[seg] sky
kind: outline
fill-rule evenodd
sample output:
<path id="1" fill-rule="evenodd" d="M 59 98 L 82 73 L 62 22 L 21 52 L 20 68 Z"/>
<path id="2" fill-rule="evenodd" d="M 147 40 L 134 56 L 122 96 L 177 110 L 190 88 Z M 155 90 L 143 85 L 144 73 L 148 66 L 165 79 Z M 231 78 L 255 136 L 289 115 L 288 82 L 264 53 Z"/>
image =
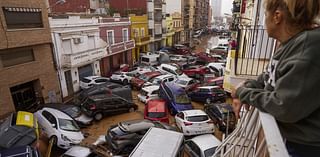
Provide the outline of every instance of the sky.
<path id="1" fill-rule="evenodd" d="M 233 0 L 222 0 L 222 1 L 221 15 L 223 16 L 225 12 L 226 13 L 231 14 L 231 12 L 232 4 Z"/>

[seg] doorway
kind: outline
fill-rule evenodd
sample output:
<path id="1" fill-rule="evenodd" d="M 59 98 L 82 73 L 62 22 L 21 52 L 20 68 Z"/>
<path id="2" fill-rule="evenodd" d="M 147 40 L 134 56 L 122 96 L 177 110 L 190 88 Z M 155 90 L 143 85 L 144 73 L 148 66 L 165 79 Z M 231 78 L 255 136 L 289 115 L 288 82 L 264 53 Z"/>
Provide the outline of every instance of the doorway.
<path id="1" fill-rule="evenodd" d="M 39 83 L 39 81 L 32 81 L 25 83 L 14 86 L 10 88 L 10 90 L 13 101 L 15 108 L 16 111 L 35 111 L 43 99 L 41 95 L 40 91 L 35 91 L 35 83 Z"/>
<path id="2" fill-rule="evenodd" d="M 64 72 L 67 89 L 68 95 L 69 96 L 74 94 L 73 84 L 72 79 L 71 70 L 66 71 Z"/>

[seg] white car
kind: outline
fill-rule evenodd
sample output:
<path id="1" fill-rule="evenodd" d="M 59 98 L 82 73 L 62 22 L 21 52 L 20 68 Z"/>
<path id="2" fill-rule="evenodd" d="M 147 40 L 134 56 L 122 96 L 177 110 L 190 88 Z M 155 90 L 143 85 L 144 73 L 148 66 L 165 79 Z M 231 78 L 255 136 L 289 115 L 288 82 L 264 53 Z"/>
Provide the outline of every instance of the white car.
<path id="1" fill-rule="evenodd" d="M 187 58 L 182 55 L 171 55 L 169 56 L 170 60 L 170 61 L 175 62 L 187 62 L 188 58 Z"/>
<path id="2" fill-rule="evenodd" d="M 83 89 L 87 89 L 93 86 L 93 85 L 97 85 L 105 83 L 109 81 L 109 78 L 98 76 L 87 76 L 89 77 L 84 77 L 80 79 L 80 88 Z"/>
<path id="3" fill-rule="evenodd" d="M 168 82 L 172 82 L 176 80 L 176 79 L 173 75 L 165 74 L 166 75 L 161 75 L 153 78 L 147 82 L 145 83 L 144 83 L 143 87 L 145 87 L 153 85 L 160 85 L 161 83 Z"/>
<path id="4" fill-rule="evenodd" d="M 144 73 L 149 72 L 150 72 L 158 70 L 150 66 L 147 67 L 133 67 L 132 70 L 131 68 L 129 72 L 136 76 L 138 76 Z"/>
<path id="5" fill-rule="evenodd" d="M 185 151 L 188 155 L 192 156 L 201 157 L 206 157 L 213 156 L 217 147 L 220 145 L 221 145 L 221 141 L 211 134 L 204 134 L 206 135 L 201 135 L 185 141 L 185 146 L 184 144 Z"/>
<path id="6" fill-rule="evenodd" d="M 157 67 L 161 73 L 164 73 L 173 75 L 179 78 L 181 77 L 185 77 L 188 78 L 188 76 L 181 71 L 181 69 L 176 66 L 175 66 L 168 64 L 161 64 L 161 65 Z"/>
<path id="7" fill-rule="evenodd" d="M 183 134 L 187 136 L 194 135 L 204 134 L 213 133 L 215 128 L 213 122 L 204 111 L 200 110 L 184 110 L 186 111 L 182 111 L 177 114 L 176 113 L 175 119 L 177 127 L 183 132 Z"/>
<path id="8" fill-rule="evenodd" d="M 61 157 L 88 157 L 95 156 L 95 154 L 89 149 L 91 148 L 80 146 L 73 146 L 65 152 Z"/>
<path id="9" fill-rule="evenodd" d="M 40 110 L 39 110 L 35 113 L 34 114 L 37 118 L 39 124 L 42 130 L 47 136 L 48 138 L 53 139 L 54 139 L 56 145 L 61 148 L 63 149 L 67 149 L 74 145 L 78 145 L 84 138 L 84 137 L 77 124 L 71 117 L 64 113 L 58 110 L 51 108 L 50 108 L 45 107 Z"/>
<path id="10" fill-rule="evenodd" d="M 175 84 L 181 87 L 186 90 L 188 90 L 194 88 L 199 82 L 192 78 L 187 78 L 181 77 L 183 78 L 178 78 L 175 82 Z"/>
<path id="11" fill-rule="evenodd" d="M 224 63 L 219 63 L 214 62 L 210 63 L 206 66 L 209 68 L 211 73 L 218 74 L 217 78 L 219 76 L 223 76 L 224 74 L 226 64 Z"/>
<path id="12" fill-rule="evenodd" d="M 158 96 L 159 90 L 159 85 L 151 85 L 153 86 L 148 86 L 141 89 L 140 93 L 138 94 L 138 98 L 141 102 L 146 103 L 150 100 L 157 99 L 159 98 L 159 94 Z"/>
<path id="13" fill-rule="evenodd" d="M 115 82 L 121 83 L 125 85 L 128 85 L 126 84 L 130 83 L 131 79 L 136 76 L 133 74 L 135 73 L 127 72 L 115 72 L 115 74 L 114 72 L 110 78 L 110 81 Z"/>

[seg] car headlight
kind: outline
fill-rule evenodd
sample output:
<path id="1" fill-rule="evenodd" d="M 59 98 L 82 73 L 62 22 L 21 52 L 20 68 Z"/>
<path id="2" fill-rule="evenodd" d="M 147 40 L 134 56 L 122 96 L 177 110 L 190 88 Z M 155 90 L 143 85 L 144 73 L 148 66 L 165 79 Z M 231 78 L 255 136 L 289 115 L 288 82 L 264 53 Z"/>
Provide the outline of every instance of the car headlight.
<path id="1" fill-rule="evenodd" d="M 62 134 L 61 133 L 61 137 L 64 141 L 68 141 L 71 142 L 71 140 L 66 136 Z"/>

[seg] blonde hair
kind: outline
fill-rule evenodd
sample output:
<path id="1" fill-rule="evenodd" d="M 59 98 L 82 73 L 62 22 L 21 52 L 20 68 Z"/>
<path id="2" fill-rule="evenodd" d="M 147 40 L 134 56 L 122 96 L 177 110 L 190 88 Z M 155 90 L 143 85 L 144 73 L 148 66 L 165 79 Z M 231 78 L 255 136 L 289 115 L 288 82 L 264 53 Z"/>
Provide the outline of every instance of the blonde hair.
<path id="1" fill-rule="evenodd" d="M 306 29 L 310 28 L 315 24 L 319 24 L 320 8 L 320 0 L 265 0 L 265 5 L 266 11 L 270 12 L 274 12 L 278 9 L 285 12 L 286 20 L 290 26 L 291 25 L 292 25 L 296 27 Z"/>

